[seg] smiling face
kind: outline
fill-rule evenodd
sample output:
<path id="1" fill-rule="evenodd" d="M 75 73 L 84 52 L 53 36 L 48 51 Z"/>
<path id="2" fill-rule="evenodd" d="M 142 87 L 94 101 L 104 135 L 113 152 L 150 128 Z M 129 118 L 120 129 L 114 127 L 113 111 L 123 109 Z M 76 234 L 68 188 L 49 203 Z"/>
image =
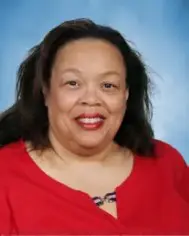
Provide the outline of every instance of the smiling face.
<path id="1" fill-rule="evenodd" d="M 45 92 L 45 97 L 49 120 L 50 125 L 49 132 L 50 137 L 55 139 L 66 148 L 74 152 L 81 148 L 86 149 L 104 148 L 109 144 L 113 142 L 114 137 L 120 126 L 126 109 L 126 101 L 128 97 L 128 93 L 125 82 L 126 72 L 123 59 L 121 54 L 115 46 L 105 41 L 97 39 L 79 39 L 71 42 L 67 44 L 58 51 L 52 69 L 50 90 Z"/>

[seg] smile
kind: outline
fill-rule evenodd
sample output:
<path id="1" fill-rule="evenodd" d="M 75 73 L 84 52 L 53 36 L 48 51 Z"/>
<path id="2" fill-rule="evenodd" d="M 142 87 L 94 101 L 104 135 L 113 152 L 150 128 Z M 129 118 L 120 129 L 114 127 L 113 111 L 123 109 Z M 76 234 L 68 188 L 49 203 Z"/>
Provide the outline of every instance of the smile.
<path id="1" fill-rule="evenodd" d="M 95 118 L 79 118 L 78 121 L 84 123 L 89 124 L 93 124 L 98 123 L 103 121 L 105 119 L 99 118 L 101 117 L 97 117 Z"/>
<path id="2" fill-rule="evenodd" d="M 78 117 L 77 117 L 76 121 L 78 125 L 82 128 L 86 130 L 96 130 L 102 127 L 103 123 L 104 125 L 105 117 L 103 115 L 99 114 L 83 114 Z"/>

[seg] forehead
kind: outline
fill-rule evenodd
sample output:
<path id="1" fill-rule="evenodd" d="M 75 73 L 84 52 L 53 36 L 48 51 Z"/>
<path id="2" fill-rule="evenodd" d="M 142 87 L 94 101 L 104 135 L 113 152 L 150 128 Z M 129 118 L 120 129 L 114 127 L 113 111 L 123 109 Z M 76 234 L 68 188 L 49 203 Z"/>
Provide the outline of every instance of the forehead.
<path id="1" fill-rule="evenodd" d="M 75 40 L 66 44 L 66 45 L 59 49 L 56 56 L 54 65 L 56 68 L 60 67 L 77 66 L 85 68 L 102 69 L 113 69 L 122 71 L 125 70 L 125 67 L 123 58 L 121 52 L 114 45 L 107 41 L 99 39 L 87 38 L 88 39 L 83 39 Z"/>

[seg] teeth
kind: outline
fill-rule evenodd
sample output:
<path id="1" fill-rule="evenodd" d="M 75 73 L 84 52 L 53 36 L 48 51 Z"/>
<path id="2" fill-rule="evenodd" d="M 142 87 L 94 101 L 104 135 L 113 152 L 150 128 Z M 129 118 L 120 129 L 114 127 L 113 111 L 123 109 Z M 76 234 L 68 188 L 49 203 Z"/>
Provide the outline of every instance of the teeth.
<path id="1" fill-rule="evenodd" d="M 101 122 L 103 119 L 99 117 L 95 118 L 80 118 L 79 121 L 83 123 L 93 124 L 94 123 Z"/>

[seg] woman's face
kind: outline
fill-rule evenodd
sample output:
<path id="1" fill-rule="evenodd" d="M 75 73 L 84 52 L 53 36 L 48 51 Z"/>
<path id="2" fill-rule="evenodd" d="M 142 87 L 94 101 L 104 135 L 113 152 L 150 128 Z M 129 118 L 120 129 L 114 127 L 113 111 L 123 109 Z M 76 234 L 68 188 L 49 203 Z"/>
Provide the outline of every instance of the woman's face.
<path id="1" fill-rule="evenodd" d="M 50 136 L 55 138 L 68 149 L 73 148 L 83 148 L 92 149 L 101 147 L 105 147 L 112 142 L 121 124 L 126 108 L 126 101 L 128 97 L 128 93 L 125 82 L 126 72 L 123 59 L 121 54 L 116 47 L 105 41 L 96 39 L 80 39 L 69 43 L 60 49 L 57 54 L 52 69 L 50 91 L 45 92 L 46 105 L 48 108 L 49 124 L 50 122 L 49 132 Z"/>

